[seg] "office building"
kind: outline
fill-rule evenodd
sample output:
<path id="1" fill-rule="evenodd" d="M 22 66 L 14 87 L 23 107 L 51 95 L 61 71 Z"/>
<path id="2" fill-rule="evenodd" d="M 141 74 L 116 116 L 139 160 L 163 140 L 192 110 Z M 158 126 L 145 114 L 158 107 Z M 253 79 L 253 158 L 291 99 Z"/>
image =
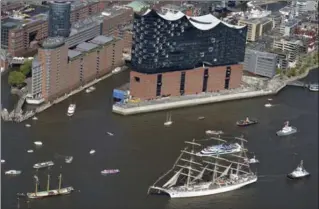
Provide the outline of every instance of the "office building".
<path id="1" fill-rule="evenodd" d="M 264 17 L 266 18 L 252 19 L 241 19 L 238 21 L 238 25 L 243 26 L 247 25 L 247 41 L 249 41 L 253 42 L 258 40 L 261 36 L 267 32 L 272 30 L 274 26 L 273 20 L 270 18 Z"/>
<path id="2" fill-rule="evenodd" d="M 244 66 L 244 70 L 260 76 L 271 78 L 276 75 L 277 61 L 277 54 L 270 53 L 266 52 L 256 51 L 257 50 L 246 49 L 245 56 Z"/>
<path id="3" fill-rule="evenodd" d="M 291 36 L 297 28 L 299 24 L 300 21 L 296 19 L 288 19 L 284 20 L 280 26 L 280 33 L 284 36 Z"/>
<path id="4" fill-rule="evenodd" d="M 64 37 L 68 37 L 70 33 L 71 24 L 70 20 L 71 8 L 71 2 L 65 1 L 59 1 L 55 0 L 57 1 L 51 1 L 49 5 L 49 37 L 55 37 L 59 36 Z"/>
<path id="5" fill-rule="evenodd" d="M 133 33 L 132 58 L 132 70 L 130 76 L 130 90 L 132 97 L 143 99 L 151 99 L 168 95 L 175 96 L 205 92 L 210 92 L 240 87 L 242 74 L 242 64 L 240 64 L 244 59 L 247 26 L 235 26 L 222 22 L 211 14 L 197 17 L 186 16 L 183 12 L 161 14 L 153 10 L 149 10 L 143 15 L 134 14 Z"/>
<path id="6" fill-rule="evenodd" d="M 110 72 L 115 68 L 123 64 L 122 58 L 123 44 L 123 40 L 111 37 L 102 36 L 98 36 L 89 41 L 78 44 L 75 48 L 69 49 L 63 37 L 55 37 L 47 38 L 39 49 L 38 52 L 38 56 L 33 60 L 32 69 L 32 89 L 28 99 L 34 103 L 48 102 L 58 98 L 81 86 Z"/>
<path id="7" fill-rule="evenodd" d="M 296 62 L 297 60 L 297 59 L 303 50 L 303 43 L 301 40 L 286 38 L 282 38 L 280 39 L 274 39 L 273 45 L 273 49 L 288 53 L 288 62 L 292 63 L 291 64 Z"/>

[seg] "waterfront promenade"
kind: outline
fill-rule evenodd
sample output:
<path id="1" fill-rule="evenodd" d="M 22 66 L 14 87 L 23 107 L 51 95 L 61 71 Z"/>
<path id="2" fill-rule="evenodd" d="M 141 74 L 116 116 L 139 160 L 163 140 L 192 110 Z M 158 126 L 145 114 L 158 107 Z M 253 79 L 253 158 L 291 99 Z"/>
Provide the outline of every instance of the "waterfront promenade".
<path id="1" fill-rule="evenodd" d="M 235 89 L 231 90 L 227 90 L 221 91 L 217 93 L 203 93 L 195 95 L 189 95 L 177 97 L 169 97 L 155 100 L 147 101 L 143 101 L 138 103 L 134 103 L 130 102 L 129 103 L 121 104 L 117 103 L 113 105 L 113 112 L 122 115 L 130 115 L 151 112 L 165 110 L 170 109 L 187 107 L 205 104 L 228 101 L 242 99 L 244 99 L 262 96 L 272 95 L 276 94 L 286 86 L 290 82 L 301 79 L 307 76 L 310 70 L 317 68 L 313 66 L 307 69 L 304 73 L 290 78 L 286 78 L 280 79 L 279 74 L 272 79 L 261 85 L 264 87 L 260 87 L 260 85 L 248 84 L 248 87 L 243 85 L 242 87 Z"/>

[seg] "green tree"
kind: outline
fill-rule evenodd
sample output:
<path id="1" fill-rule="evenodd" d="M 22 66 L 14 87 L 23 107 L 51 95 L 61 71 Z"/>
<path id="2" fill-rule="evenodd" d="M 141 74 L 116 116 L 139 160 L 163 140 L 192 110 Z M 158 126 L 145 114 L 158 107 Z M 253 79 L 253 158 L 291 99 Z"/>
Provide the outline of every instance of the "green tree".
<path id="1" fill-rule="evenodd" d="M 10 72 L 10 73 L 8 77 L 8 83 L 13 86 L 19 86 L 25 82 L 23 81 L 27 78 L 26 77 L 22 72 L 17 71 L 14 71 Z"/>
<path id="2" fill-rule="evenodd" d="M 277 75 L 282 73 L 282 71 L 279 67 L 278 69 L 277 67 L 276 72 Z"/>
<path id="3" fill-rule="evenodd" d="M 23 65 L 20 66 L 20 72 L 24 74 L 26 76 L 30 74 L 32 66 L 32 60 L 26 60 Z"/>
<path id="4" fill-rule="evenodd" d="M 290 78 L 292 76 L 296 76 L 297 72 L 296 73 L 296 68 L 292 68 L 292 70 L 291 68 L 289 72 Z"/>

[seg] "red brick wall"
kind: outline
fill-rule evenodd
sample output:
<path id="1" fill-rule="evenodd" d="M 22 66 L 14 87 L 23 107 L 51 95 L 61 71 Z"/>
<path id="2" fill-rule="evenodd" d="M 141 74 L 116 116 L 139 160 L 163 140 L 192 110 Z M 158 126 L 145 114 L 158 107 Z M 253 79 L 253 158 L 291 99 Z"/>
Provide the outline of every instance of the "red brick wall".
<path id="1" fill-rule="evenodd" d="M 139 98 L 143 100 L 152 99 L 156 98 L 157 74 L 144 74 L 133 71 L 131 71 L 130 76 L 130 91 L 133 98 Z M 185 81 L 185 95 L 200 93 L 202 92 L 204 73 L 204 67 L 200 67 L 195 69 L 190 70 L 186 70 Z M 180 87 L 181 71 L 177 71 L 175 72 L 162 73 L 162 81 L 161 96 L 180 96 Z M 207 86 L 207 92 L 214 92 L 219 91 L 224 89 L 225 83 L 225 79 L 227 66 L 222 66 L 218 67 L 208 67 L 208 72 L 209 74 Z M 243 67 L 241 64 L 229 66 L 231 67 L 231 73 L 229 85 L 229 89 L 237 88 L 240 87 L 242 76 L 243 71 Z M 140 82 L 136 82 L 134 78 L 135 76 L 140 78 Z"/>

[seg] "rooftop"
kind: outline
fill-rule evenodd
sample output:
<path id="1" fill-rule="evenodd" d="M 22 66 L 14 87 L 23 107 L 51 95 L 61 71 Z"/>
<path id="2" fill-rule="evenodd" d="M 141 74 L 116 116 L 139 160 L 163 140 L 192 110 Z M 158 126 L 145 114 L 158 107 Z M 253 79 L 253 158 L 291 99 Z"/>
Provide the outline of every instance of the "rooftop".
<path id="1" fill-rule="evenodd" d="M 96 16 L 92 16 L 87 18 L 83 20 L 81 20 L 73 24 L 72 25 L 70 35 L 71 36 L 81 32 L 89 28 L 91 28 L 102 23 L 103 21 L 103 17 L 102 15 L 98 15 Z"/>
<path id="2" fill-rule="evenodd" d="M 63 45 L 65 43 L 65 39 L 62 37 L 50 37 L 46 39 L 45 39 L 42 44 L 42 47 L 46 49 L 51 49 L 56 48 Z"/>
<path id="3" fill-rule="evenodd" d="M 81 8 L 87 6 L 89 4 L 95 3 L 100 1 L 98 0 L 84 0 L 78 1 L 78 0 L 76 1 L 72 1 L 71 6 L 71 10 L 73 10 Z"/>
<path id="4" fill-rule="evenodd" d="M 29 15 L 30 17 L 35 16 L 39 14 L 46 13 L 49 11 L 49 8 L 45 6 L 39 5 L 31 5 L 29 6 L 24 8 L 21 12 L 21 13 Z"/>
<path id="5" fill-rule="evenodd" d="M 101 45 L 111 41 L 113 40 L 113 37 L 109 37 L 101 35 L 96 37 L 90 41 L 88 42 L 95 44 Z"/>
<path id="6" fill-rule="evenodd" d="M 146 3 L 142 1 L 134 1 L 130 3 L 125 6 L 130 7 L 132 8 L 134 12 L 139 12 L 145 8 L 149 7 L 149 4 Z"/>
<path id="7" fill-rule="evenodd" d="M 81 53 L 81 52 L 74 50 L 68 50 L 68 57 L 71 59 L 80 55 Z"/>
<path id="8" fill-rule="evenodd" d="M 118 6 L 116 5 L 110 8 L 105 9 L 102 13 L 102 14 L 104 17 L 104 19 L 109 19 L 124 13 L 125 12 L 129 9 L 131 9 L 124 6 Z"/>
<path id="9" fill-rule="evenodd" d="M 99 46 L 96 44 L 89 43 L 87 42 L 82 42 L 84 43 L 79 43 L 81 44 L 77 45 L 76 50 L 81 52 L 84 51 L 89 51 Z"/>
<path id="10" fill-rule="evenodd" d="M 297 19 L 289 19 L 286 23 L 285 21 L 285 26 L 288 27 L 292 27 L 298 24 L 299 22 L 299 20 Z"/>

